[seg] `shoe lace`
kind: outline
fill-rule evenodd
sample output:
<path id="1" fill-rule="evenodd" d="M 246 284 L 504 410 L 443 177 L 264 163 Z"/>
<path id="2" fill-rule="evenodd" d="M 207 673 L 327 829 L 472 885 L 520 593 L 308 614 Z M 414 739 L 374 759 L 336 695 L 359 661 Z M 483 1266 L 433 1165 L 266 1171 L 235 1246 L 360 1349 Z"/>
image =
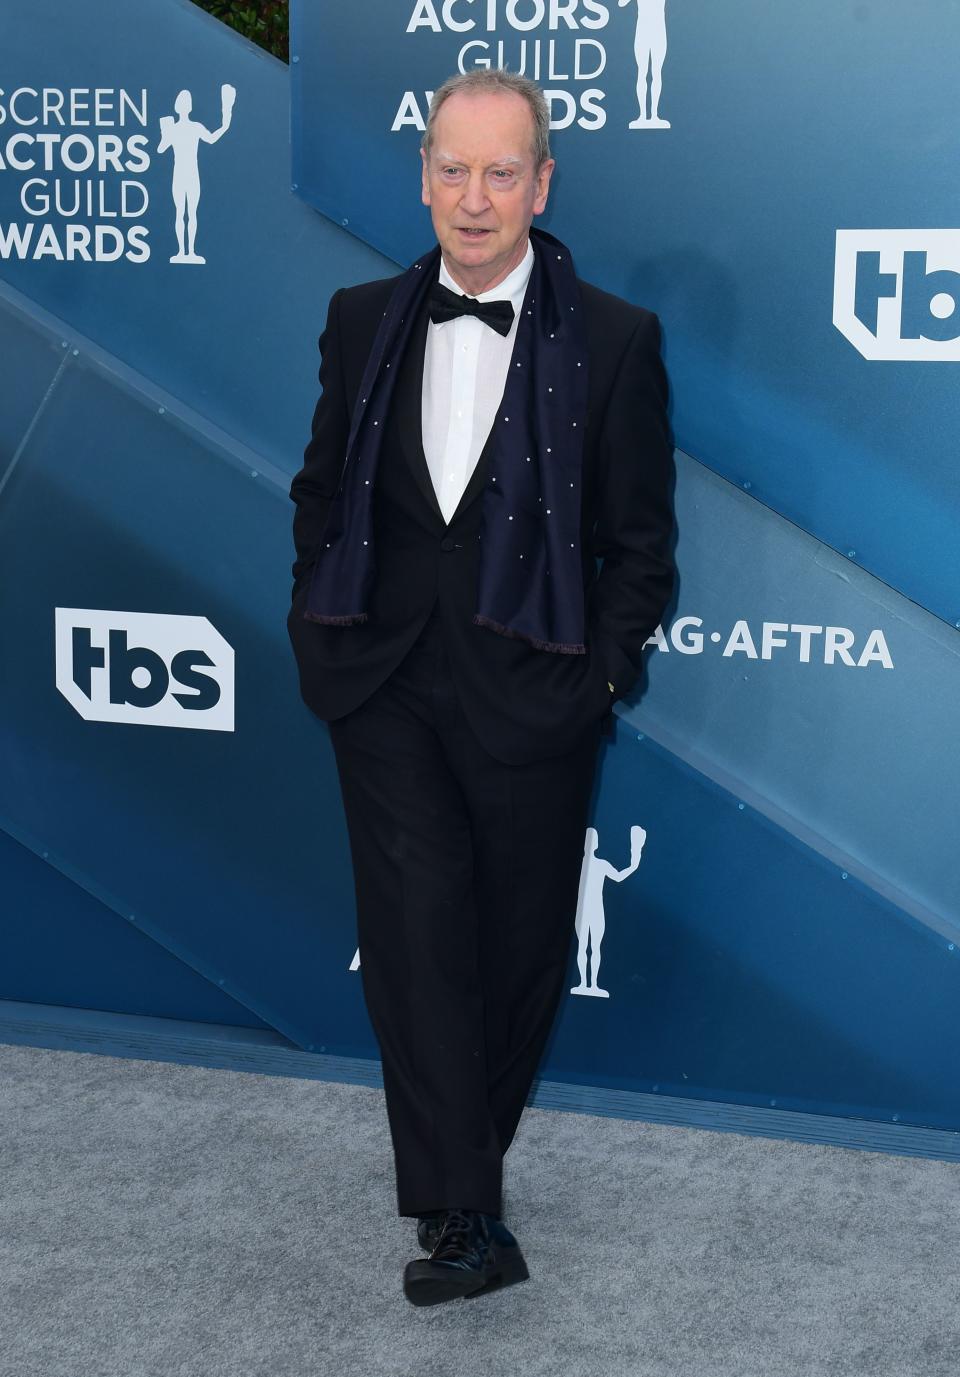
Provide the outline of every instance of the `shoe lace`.
<path id="1" fill-rule="evenodd" d="M 466 1255 L 474 1254 L 478 1251 L 475 1246 L 470 1246 L 476 1227 L 474 1216 L 472 1212 L 455 1208 L 448 1209 L 443 1218 L 439 1238 L 431 1256 L 434 1260 L 442 1260 L 446 1257 L 459 1259 Z"/>

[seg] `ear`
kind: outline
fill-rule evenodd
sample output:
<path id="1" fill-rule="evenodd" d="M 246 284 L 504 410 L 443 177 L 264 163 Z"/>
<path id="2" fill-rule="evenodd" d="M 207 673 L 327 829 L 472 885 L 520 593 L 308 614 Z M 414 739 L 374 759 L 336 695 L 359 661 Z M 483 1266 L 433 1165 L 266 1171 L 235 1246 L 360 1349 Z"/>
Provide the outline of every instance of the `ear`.
<path id="1" fill-rule="evenodd" d="M 545 160 L 537 174 L 536 183 L 536 193 L 532 212 L 537 215 L 542 213 L 546 206 L 551 175 L 556 163 L 553 158 Z"/>
<path id="2" fill-rule="evenodd" d="M 426 207 L 431 204 L 430 197 L 428 167 L 426 155 L 422 147 L 420 151 L 421 159 L 421 196 L 422 202 Z"/>

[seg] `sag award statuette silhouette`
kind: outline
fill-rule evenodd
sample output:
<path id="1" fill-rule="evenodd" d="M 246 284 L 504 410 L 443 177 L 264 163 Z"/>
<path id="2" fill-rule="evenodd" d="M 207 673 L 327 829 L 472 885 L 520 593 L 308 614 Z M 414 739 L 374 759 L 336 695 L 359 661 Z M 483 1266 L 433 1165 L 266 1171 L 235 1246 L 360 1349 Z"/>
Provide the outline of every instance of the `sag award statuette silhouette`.
<path id="1" fill-rule="evenodd" d="M 200 195 L 200 182 L 197 151 L 199 142 L 216 143 L 229 128 L 236 91 L 235 87 L 226 83 L 221 85 L 222 122 L 218 129 L 211 132 L 201 123 L 190 118 L 192 95 L 188 90 L 180 90 L 175 101 L 176 119 L 170 116 L 160 117 L 161 138 L 156 150 L 159 154 L 172 147 L 174 157 L 172 193 L 176 209 L 175 227 L 179 251 L 170 257 L 170 263 L 204 264 L 206 260 L 194 248 L 197 225 L 197 206 Z M 185 216 L 187 221 L 188 249 L 184 245 L 184 226 Z"/>
<path id="2" fill-rule="evenodd" d="M 634 48 L 638 71 L 637 82 L 637 94 L 640 114 L 627 126 L 632 129 L 670 129 L 670 122 L 659 117 L 658 108 L 662 85 L 662 68 L 667 46 L 665 11 L 666 0 L 635 0 L 637 7 L 637 19 Z M 650 91 L 651 104 L 650 119 L 646 115 L 647 75 L 649 67 L 651 76 Z M 629 4 L 632 0 L 619 0 L 619 7 Z"/>
<path id="3" fill-rule="evenodd" d="M 585 835 L 584 856 L 581 871 L 576 926 L 578 942 L 577 962 L 580 974 L 580 984 L 571 988 L 569 993 L 608 998 L 610 993 L 596 983 L 601 958 L 600 949 L 605 928 L 603 901 L 603 884 L 609 878 L 619 883 L 635 871 L 639 865 L 646 834 L 644 827 L 633 825 L 630 832 L 631 848 L 630 865 L 619 871 L 607 861 L 596 856 L 599 835 L 594 827 L 587 827 Z M 587 957 L 588 941 L 590 948 L 590 983 L 587 982 Z"/>

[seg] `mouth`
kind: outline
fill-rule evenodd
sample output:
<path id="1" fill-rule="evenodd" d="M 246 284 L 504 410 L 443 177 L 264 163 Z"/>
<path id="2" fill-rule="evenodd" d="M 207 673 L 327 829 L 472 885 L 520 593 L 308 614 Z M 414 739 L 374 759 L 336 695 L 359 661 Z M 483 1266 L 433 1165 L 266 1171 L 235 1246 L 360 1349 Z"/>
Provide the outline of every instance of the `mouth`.
<path id="1" fill-rule="evenodd" d="M 493 231 L 489 229 L 479 229 L 463 227 L 457 227 L 459 235 L 466 240 L 473 242 L 479 242 L 486 238 Z"/>

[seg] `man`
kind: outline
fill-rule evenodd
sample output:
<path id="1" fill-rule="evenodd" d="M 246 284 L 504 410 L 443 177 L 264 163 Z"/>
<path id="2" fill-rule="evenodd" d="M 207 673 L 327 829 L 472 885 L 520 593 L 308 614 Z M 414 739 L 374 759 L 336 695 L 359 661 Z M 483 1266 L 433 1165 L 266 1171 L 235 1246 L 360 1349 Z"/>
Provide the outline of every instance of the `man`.
<path id="1" fill-rule="evenodd" d="M 535 83 L 503 70 L 478 70 L 449 79 L 434 94 L 421 152 L 423 203 L 429 206 L 438 245 L 400 275 L 334 292 L 320 341 L 322 386 L 303 467 L 291 484 L 297 561 L 288 624 L 307 706 L 329 723 L 350 837 L 364 996 L 381 1052 L 400 1215 L 418 1218 L 418 1237 L 431 1256 L 407 1263 L 403 1289 L 415 1305 L 480 1293 L 528 1277 L 518 1243 L 502 1219 L 502 1159 L 514 1135 L 567 978 L 589 801 L 601 728 L 638 677 L 644 643 L 659 621 L 673 588 L 671 485 L 673 468 L 658 317 L 577 279 L 569 249 L 531 222 L 546 207 L 551 171 L 547 101 Z"/>

